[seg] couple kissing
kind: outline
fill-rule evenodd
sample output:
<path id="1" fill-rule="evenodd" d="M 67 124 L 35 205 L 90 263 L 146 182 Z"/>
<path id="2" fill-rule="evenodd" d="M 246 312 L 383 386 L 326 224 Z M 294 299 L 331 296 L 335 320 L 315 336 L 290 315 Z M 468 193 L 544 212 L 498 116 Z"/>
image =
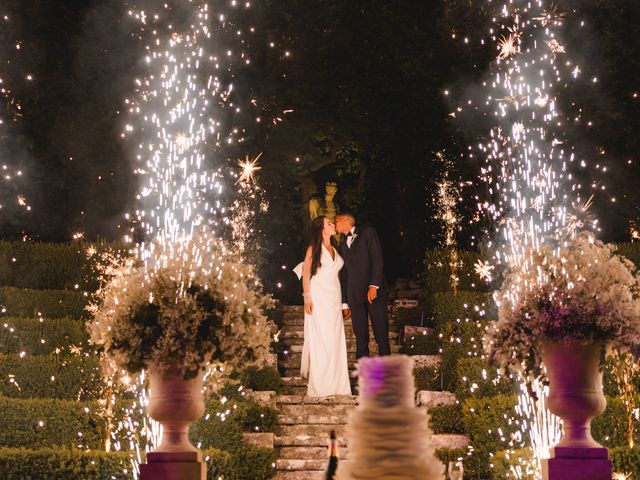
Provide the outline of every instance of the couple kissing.
<path id="1" fill-rule="evenodd" d="M 301 375 L 308 379 L 307 395 L 317 397 L 351 394 L 343 318 L 351 318 L 356 341 L 356 359 L 369 355 L 369 317 L 380 355 L 390 355 L 388 311 L 388 289 L 383 273 L 383 253 L 378 235 L 372 227 L 358 227 L 354 215 L 347 213 L 337 214 L 335 223 L 325 216 L 316 217 L 311 224 L 311 240 L 306 252 L 304 262 L 294 270 L 302 278 L 305 315 Z M 335 240 L 336 232 L 343 235 L 343 241 L 337 246 Z"/>

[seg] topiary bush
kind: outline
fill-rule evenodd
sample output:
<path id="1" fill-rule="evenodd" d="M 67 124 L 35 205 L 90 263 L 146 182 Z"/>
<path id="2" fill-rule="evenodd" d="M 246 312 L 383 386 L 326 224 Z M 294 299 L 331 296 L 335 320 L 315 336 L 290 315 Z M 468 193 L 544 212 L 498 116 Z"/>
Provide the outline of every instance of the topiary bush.
<path id="1" fill-rule="evenodd" d="M 403 352 L 407 355 L 433 355 L 438 354 L 440 342 L 436 334 L 432 334 L 428 335 L 424 334 L 417 334 L 404 339 Z"/>
<path id="2" fill-rule="evenodd" d="M 413 370 L 416 391 L 426 390 L 433 391 L 442 391 L 442 379 L 440 367 L 418 367 Z"/>
<path id="3" fill-rule="evenodd" d="M 640 448 L 619 447 L 617 448 L 613 448 L 609 450 L 609 456 L 613 466 L 613 472 L 621 473 L 629 475 L 629 479 L 635 479 L 640 478 Z"/>
<path id="4" fill-rule="evenodd" d="M 15 317 L 26 317 L 30 318 L 42 316 L 53 318 L 82 318 L 87 316 L 85 309 L 87 298 L 81 291 L 51 290 L 35 290 L 10 287 L 0 287 L 0 310 L 5 309 L 7 315 Z"/>
<path id="5" fill-rule="evenodd" d="M 281 387 L 281 377 L 279 372 L 276 368 L 270 367 L 259 368 L 252 366 L 243 370 L 240 374 L 240 381 L 244 387 L 256 391 L 279 391 Z"/>
<path id="6" fill-rule="evenodd" d="M 0 471 L 4 480 L 85 480 L 93 479 L 106 480 L 131 480 L 131 466 L 128 454 L 119 452 L 81 451 L 66 449 L 41 449 L 29 450 L 17 448 L 0 449 Z"/>
<path id="7" fill-rule="evenodd" d="M 433 314 L 436 325 L 441 325 L 450 322 L 460 320 L 476 320 L 497 319 L 497 310 L 491 294 L 487 293 L 468 291 L 458 291 L 457 293 L 445 292 L 440 292 L 433 295 Z"/>
<path id="8" fill-rule="evenodd" d="M 469 397 L 474 397 L 481 398 L 504 394 L 509 395 L 517 393 L 518 387 L 516 380 L 510 376 L 498 375 L 498 368 L 488 366 L 486 360 L 479 358 L 459 358 L 457 363 L 456 378 L 457 379 L 455 393 L 458 400 L 462 400 Z"/>
<path id="9" fill-rule="evenodd" d="M 87 254 L 87 250 L 91 245 L 83 243 L 50 243 L 28 242 L 14 242 L 0 241 L 0 285 L 39 290 L 71 290 L 78 289 L 92 291 L 97 288 L 97 280 L 93 266 L 94 262 Z M 101 245 L 94 245 L 93 249 L 101 249 Z"/>
<path id="10" fill-rule="evenodd" d="M 432 293 L 449 291 L 452 289 L 451 282 L 452 271 L 451 264 L 451 249 L 443 248 L 437 248 L 427 251 L 425 255 L 423 280 L 428 297 Z M 456 275 L 458 279 L 457 289 L 461 290 L 489 290 L 489 286 L 476 275 L 474 267 L 475 263 L 481 258 L 480 254 L 473 252 L 460 250 L 456 252 L 457 256 L 457 262 L 459 267 L 456 271 Z"/>
<path id="11" fill-rule="evenodd" d="M 88 335 L 83 321 L 69 318 L 52 319 L 48 318 L 32 318 L 9 317 L 0 319 L 0 352 L 7 354 L 17 354 L 24 352 L 28 355 L 47 355 L 59 350 L 64 354 L 69 353 L 69 346 L 78 346 L 85 350 L 88 346 Z"/>
<path id="12" fill-rule="evenodd" d="M 207 404 L 204 416 L 192 425 L 190 431 L 190 438 L 194 445 L 198 445 L 202 448 L 214 448 L 234 452 L 243 448 L 242 432 L 274 432 L 277 424 L 277 410 L 258 405 L 254 402 L 243 400 L 232 400 L 225 402 L 218 400 L 210 400 Z"/>
<path id="13" fill-rule="evenodd" d="M 0 397 L 0 447 L 23 448 L 40 448 L 59 447 L 100 449 L 104 447 L 104 424 L 96 402 L 78 402 L 50 399 L 13 399 Z"/>
<path id="14" fill-rule="evenodd" d="M 488 398 L 468 398 L 462 402 L 462 410 L 464 429 L 465 434 L 469 437 L 470 443 L 473 447 L 473 452 L 466 460 L 465 465 L 469 473 L 469 478 L 490 478 L 490 462 L 491 454 L 504 449 L 512 434 L 518 430 L 518 425 L 514 422 L 509 422 L 509 419 L 515 416 L 515 406 L 517 401 L 515 396 L 499 395 Z"/>
<path id="15" fill-rule="evenodd" d="M 36 356 L 4 355 L 0 355 L 0 379 L 14 378 L 15 383 L 4 381 L 0 385 L 0 394 L 6 397 L 26 399 L 31 398 L 48 398 L 72 400 L 90 400 L 99 398 L 104 388 L 98 357 L 76 356 L 44 355 Z"/>
<path id="16" fill-rule="evenodd" d="M 434 434 L 464 434 L 464 424 L 462 414 L 462 407 L 459 403 L 457 404 L 440 406 L 431 408 L 428 412 L 431 418 L 431 427 Z"/>
<path id="17" fill-rule="evenodd" d="M 487 321 L 483 320 L 463 319 L 465 320 L 450 321 L 440 326 L 438 333 L 441 343 L 440 347 L 442 360 L 441 365 L 443 381 L 443 389 L 450 391 L 456 391 L 459 380 L 458 373 L 458 362 L 462 359 L 473 358 L 479 355 L 483 354 L 483 338 Z"/>
<path id="18" fill-rule="evenodd" d="M 597 417 L 592 420 L 592 434 L 594 439 L 606 447 L 621 447 L 628 446 L 628 426 L 624 404 L 622 400 L 618 398 L 607 397 L 607 406 L 605 411 L 601 416 Z M 634 417 L 632 424 L 634 443 L 640 442 L 640 437 L 638 429 L 639 424 L 638 420 Z M 640 399 L 637 398 L 636 405 Z"/>

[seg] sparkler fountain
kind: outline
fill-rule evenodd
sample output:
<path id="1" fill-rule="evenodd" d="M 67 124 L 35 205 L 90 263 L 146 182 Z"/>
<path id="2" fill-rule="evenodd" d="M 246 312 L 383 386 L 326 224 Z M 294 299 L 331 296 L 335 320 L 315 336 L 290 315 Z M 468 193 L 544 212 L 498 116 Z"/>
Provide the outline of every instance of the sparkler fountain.
<path id="1" fill-rule="evenodd" d="M 583 229 L 597 229 L 597 223 L 587 212 L 593 197 L 584 202 L 582 186 L 571 172 L 578 164 L 585 166 L 585 162 L 578 158 L 566 138 L 566 130 L 570 122 L 560 108 L 562 92 L 581 72 L 568 56 L 560 35 L 566 16 L 554 1 L 530 0 L 503 1 L 490 35 L 497 46 L 497 55 L 492 78 L 483 84 L 487 93 L 483 104 L 478 108 L 495 122 L 487 140 L 477 145 L 478 156 L 485 160 L 480 176 L 487 186 L 489 199 L 479 205 L 496 226 L 495 241 L 490 244 L 495 253 L 494 261 L 513 271 L 527 272 L 536 268 L 530 255 L 543 245 L 557 246 Z M 560 477 L 552 475 L 544 478 L 605 478 L 599 476 L 579 477 L 582 467 L 575 467 L 578 463 L 593 472 L 606 467 L 600 459 L 589 459 L 593 452 L 569 452 L 569 456 L 586 453 L 577 464 L 574 458 L 545 460 L 554 454 L 549 448 L 559 440 L 559 419 L 548 412 L 545 403 L 549 388 L 534 382 L 539 398 L 537 402 L 529 393 L 530 389 L 523 388 L 518 409 L 528 429 L 535 460 L 534 470 L 536 478 L 540 478 L 541 466 L 553 464 L 563 472 Z M 503 300 L 515 306 L 522 291 L 513 288 Z"/>
<path id="2" fill-rule="evenodd" d="M 224 146 L 242 142 L 242 129 L 227 124 L 227 118 L 240 113 L 240 106 L 233 102 L 233 67 L 239 63 L 250 64 L 243 31 L 231 22 L 223 11 L 213 10 L 205 0 L 173 0 L 166 2 L 146 2 L 149 10 L 139 7 L 132 8 L 127 14 L 140 25 L 136 36 L 146 43 L 144 61 L 145 75 L 136 81 L 136 95 L 126 101 L 131 120 L 122 137 L 132 137 L 136 145 L 138 166 L 135 173 L 140 176 L 139 206 L 132 218 L 134 224 L 127 239 L 131 242 L 140 231 L 144 239 L 137 244 L 137 255 L 144 263 L 150 277 L 172 258 L 182 258 L 189 263 L 183 272 L 201 268 L 208 252 L 199 250 L 204 244 L 190 240 L 199 235 L 222 238 L 230 222 L 232 233 L 244 230 L 233 222 L 247 221 L 247 207 L 243 210 L 241 219 L 233 218 L 233 203 L 228 207 L 224 191 L 232 181 L 226 177 L 228 164 L 212 158 Z M 206 474 L 200 453 L 181 451 L 164 453 L 147 454 L 148 465 L 141 465 L 141 478 L 203 478 Z M 144 425 L 135 427 L 131 421 L 124 429 L 141 430 L 134 446 L 139 454 L 133 462 L 135 476 L 142 458 L 138 443 L 146 443 L 147 452 L 158 447 L 162 431 L 157 422 L 145 419 Z M 134 386 L 138 396 L 137 409 L 144 409 L 150 402 L 142 374 Z M 249 183 L 258 167 L 257 159 L 242 166 L 241 184 Z M 250 3 L 231 1 L 230 8 L 249 9 Z M 233 37 L 235 49 L 221 43 Z M 188 285 L 189 278 L 175 279 Z"/>

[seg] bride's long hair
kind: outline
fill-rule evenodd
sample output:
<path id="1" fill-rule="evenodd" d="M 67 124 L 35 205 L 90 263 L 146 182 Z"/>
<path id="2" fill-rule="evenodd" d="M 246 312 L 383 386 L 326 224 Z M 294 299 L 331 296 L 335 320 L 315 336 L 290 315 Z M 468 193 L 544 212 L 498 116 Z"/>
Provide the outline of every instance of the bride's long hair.
<path id="1" fill-rule="evenodd" d="M 312 251 L 311 278 L 315 275 L 318 269 L 321 265 L 321 259 L 323 240 L 324 221 L 326 216 L 321 215 L 312 220 L 311 227 L 310 244 Z M 333 246 L 333 237 L 331 240 Z"/>

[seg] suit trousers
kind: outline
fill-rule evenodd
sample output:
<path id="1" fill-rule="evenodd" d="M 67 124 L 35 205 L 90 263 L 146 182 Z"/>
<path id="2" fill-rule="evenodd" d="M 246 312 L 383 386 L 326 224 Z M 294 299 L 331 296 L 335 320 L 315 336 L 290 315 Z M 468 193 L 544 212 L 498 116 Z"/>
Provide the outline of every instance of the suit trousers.
<path id="1" fill-rule="evenodd" d="M 362 304 L 350 305 L 349 306 L 351 312 L 353 328 L 356 339 L 356 359 L 367 356 L 369 356 L 369 316 L 370 318 L 374 337 L 378 346 L 378 351 L 379 355 L 390 355 L 391 352 L 389 340 L 388 299 L 388 294 L 375 299 L 370 305 L 368 302 Z"/>

